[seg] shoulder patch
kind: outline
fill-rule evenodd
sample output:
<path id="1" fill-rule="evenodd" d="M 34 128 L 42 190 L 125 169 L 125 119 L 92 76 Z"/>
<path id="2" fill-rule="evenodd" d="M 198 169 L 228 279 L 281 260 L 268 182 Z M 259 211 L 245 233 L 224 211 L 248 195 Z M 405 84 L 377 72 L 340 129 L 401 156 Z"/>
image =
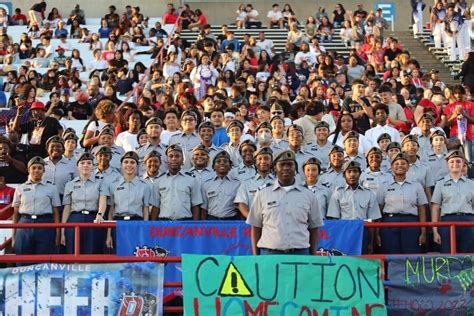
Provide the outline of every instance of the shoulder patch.
<path id="1" fill-rule="evenodd" d="M 46 183 L 51 184 L 53 184 L 53 182 L 47 180 Z"/>
<path id="2" fill-rule="evenodd" d="M 260 191 L 267 187 L 271 186 L 273 184 L 269 183 L 267 183 L 259 187 L 258 188 L 257 190 Z"/>
<path id="3" fill-rule="evenodd" d="M 184 174 L 188 175 L 194 178 L 196 177 L 194 174 L 188 171 L 184 172 Z"/>

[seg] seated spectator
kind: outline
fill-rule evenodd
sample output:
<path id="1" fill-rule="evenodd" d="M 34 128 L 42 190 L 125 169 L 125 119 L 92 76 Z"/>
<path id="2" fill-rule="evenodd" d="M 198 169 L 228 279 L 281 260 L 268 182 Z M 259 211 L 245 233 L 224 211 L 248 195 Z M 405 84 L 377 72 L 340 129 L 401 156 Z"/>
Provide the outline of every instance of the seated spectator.
<path id="1" fill-rule="evenodd" d="M 85 14 L 83 10 L 81 9 L 79 4 L 76 4 L 74 8 L 71 12 L 68 19 L 67 23 L 68 25 L 72 25 L 73 23 L 73 21 L 77 21 L 80 25 L 86 24 L 85 18 Z"/>
<path id="2" fill-rule="evenodd" d="M 47 20 L 50 24 L 52 28 L 56 28 L 58 24 L 58 22 L 62 20 L 62 17 L 59 12 L 57 8 L 52 8 L 52 9 L 48 15 L 47 18 Z"/>
<path id="3" fill-rule="evenodd" d="M 344 7 L 341 3 L 337 3 L 339 4 L 336 4 L 335 9 L 333 12 L 332 19 L 333 24 L 335 28 L 343 26 L 345 21 L 345 14 L 346 12 Z"/>
<path id="4" fill-rule="evenodd" d="M 305 26 L 305 35 L 308 41 L 312 41 L 310 40 L 316 35 L 317 27 L 315 23 L 315 20 L 313 16 L 308 16 Z"/>
<path id="5" fill-rule="evenodd" d="M 108 38 L 110 33 L 114 30 L 109 26 L 109 25 L 106 19 L 104 18 L 102 19 L 101 20 L 101 26 L 98 30 L 99 36 L 100 34 L 100 38 Z"/>
<path id="6" fill-rule="evenodd" d="M 389 68 L 390 66 L 390 62 L 391 62 L 397 58 L 402 52 L 402 50 L 401 49 L 397 47 L 398 42 L 396 39 L 392 39 L 389 48 L 385 51 L 384 55 L 384 59 L 386 68 Z"/>
<path id="7" fill-rule="evenodd" d="M 190 24 L 189 23 L 188 29 L 192 29 L 196 28 L 201 29 L 206 25 L 208 24 L 207 19 L 203 13 L 200 9 L 196 9 L 195 11 L 196 21 Z"/>
<path id="8" fill-rule="evenodd" d="M 267 26 L 270 30 L 275 25 L 281 29 L 283 28 L 283 16 L 278 4 L 273 4 L 272 8 L 273 9 L 268 12 L 267 17 Z"/>
<path id="9" fill-rule="evenodd" d="M 16 8 L 15 10 L 15 14 L 11 16 L 12 24 L 15 25 L 26 25 L 27 23 L 27 17 L 22 13 L 20 8 Z"/>
<path id="10" fill-rule="evenodd" d="M 334 31 L 334 27 L 333 26 L 330 22 L 328 18 L 329 17 L 324 16 L 321 20 L 321 24 L 319 26 L 317 30 L 317 35 L 318 33 L 321 42 L 331 42 Z"/>
<path id="11" fill-rule="evenodd" d="M 298 23 L 297 18 L 296 20 L 296 15 L 290 5 L 291 4 L 285 4 L 282 11 L 283 19 L 285 25 L 290 25 L 295 22 Z"/>
<path id="12" fill-rule="evenodd" d="M 175 9 L 173 4 L 169 3 L 167 6 L 167 11 L 163 16 L 162 18 L 163 24 L 174 24 L 176 23 L 178 19 L 178 15 L 176 13 L 176 9 Z"/>
<path id="13" fill-rule="evenodd" d="M 253 6 L 252 4 L 248 4 L 246 5 L 247 17 L 247 21 L 245 25 L 246 28 L 251 28 L 255 27 L 257 28 L 261 28 L 262 24 L 260 20 L 259 19 L 259 14 L 257 10 L 253 8 Z"/>
<path id="14" fill-rule="evenodd" d="M 64 22 L 60 20 L 60 21 L 57 22 L 57 27 L 54 33 L 55 38 L 60 38 L 61 35 L 65 35 L 66 37 L 68 36 L 68 32 L 65 28 Z"/>
<path id="15" fill-rule="evenodd" d="M 289 43 L 291 43 L 293 47 L 299 49 L 300 46 L 305 39 L 305 37 L 304 33 L 299 30 L 297 25 L 298 24 L 294 23 L 290 25 L 290 29 L 288 33 L 287 39 Z"/>
<path id="16" fill-rule="evenodd" d="M 79 23 L 78 20 L 73 20 L 75 21 L 72 21 L 69 33 L 70 34 L 70 38 L 77 39 L 81 39 L 83 34 L 82 33 L 82 28 L 81 28 Z"/>
<path id="17" fill-rule="evenodd" d="M 246 5 L 241 3 L 238 9 L 235 14 L 236 16 L 235 21 L 237 29 L 241 29 L 245 28 L 245 24 L 247 20 L 247 16 Z"/>
<path id="18" fill-rule="evenodd" d="M 108 27 L 112 28 L 112 29 L 118 26 L 120 17 L 119 16 L 116 12 L 116 8 L 114 5 L 110 5 L 109 8 L 109 12 L 108 14 L 104 16 L 104 18 L 107 22 Z M 102 26 L 102 21 L 101 24 Z"/>

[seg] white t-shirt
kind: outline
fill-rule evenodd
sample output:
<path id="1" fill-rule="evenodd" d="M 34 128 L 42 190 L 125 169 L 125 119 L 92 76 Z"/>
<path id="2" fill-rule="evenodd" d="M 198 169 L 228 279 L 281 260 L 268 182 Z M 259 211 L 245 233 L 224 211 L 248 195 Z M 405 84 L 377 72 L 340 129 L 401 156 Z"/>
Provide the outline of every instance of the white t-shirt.
<path id="1" fill-rule="evenodd" d="M 166 79 L 173 76 L 175 72 L 180 72 L 180 68 L 178 64 L 171 64 L 165 63 L 165 64 L 163 68 L 163 75 L 165 78 Z"/>
<path id="2" fill-rule="evenodd" d="M 295 57 L 295 63 L 296 65 L 300 65 L 303 61 L 306 61 L 307 62 L 309 66 L 311 66 L 316 63 L 316 56 L 313 52 L 309 51 L 305 53 L 301 51 L 297 53 Z"/>
<path id="3" fill-rule="evenodd" d="M 272 40 L 266 39 L 264 41 L 260 41 L 260 40 L 256 42 L 256 46 L 260 47 L 262 50 L 266 50 L 268 54 L 272 57 L 273 57 L 272 49 L 274 46 Z"/>
<path id="4" fill-rule="evenodd" d="M 259 14 L 257 10 L 253 9 L 248 15 L 250 23 L 251 22 L 255 22 L 259 21 L 258 16 Z M 257 18 L 254 18 L 255 17 Z"/>
<path id="5" fill-rule="evenodd" d="M 165 130 L 161 133 L 160 137 L 161 143 L 167 146 L 168 146 L 170 138 L 174 135 L 181 133 L 180 129 L 173 132 Z"/>
<path id="6" fill-rule="evenodd" d="M 133 134 L 128 131 L 124 131 L 118 135 L 115 141 L 116 145 L 123 148 L 125 152 L 130 151 L 134 151 L 138 146 L 137 134 Z"/>
<path id="7" fill-rule="evenodd" d="M 270 10 L 267 15 L 267 19 L 268 17 L 271 21 L 276 22 L 283 18 L 282 12 L 280 11 L 276 11 Z"/>

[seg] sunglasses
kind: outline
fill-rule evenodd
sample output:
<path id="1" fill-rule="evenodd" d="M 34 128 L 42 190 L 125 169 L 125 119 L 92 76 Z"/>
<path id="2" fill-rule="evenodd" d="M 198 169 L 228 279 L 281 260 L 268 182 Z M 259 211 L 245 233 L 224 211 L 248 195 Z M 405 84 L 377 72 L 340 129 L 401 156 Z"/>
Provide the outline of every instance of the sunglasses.
<path id="1" fill-rule="evenodd" d="M 283 111 L 274 111 L 270 113 L 273 115 L 279 115 L 283 114 Z"/>

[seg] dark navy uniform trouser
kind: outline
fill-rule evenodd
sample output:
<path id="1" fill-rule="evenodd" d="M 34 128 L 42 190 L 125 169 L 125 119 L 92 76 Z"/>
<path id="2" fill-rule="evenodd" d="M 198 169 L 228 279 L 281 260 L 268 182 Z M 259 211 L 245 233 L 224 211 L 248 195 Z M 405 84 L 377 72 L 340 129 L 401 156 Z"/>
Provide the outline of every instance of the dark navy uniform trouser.
<path id="1" fill-rule="evenodd" d="M 102 254 L 104 251 L 105 240 L 106 234 L 107 229 L 97 228 L 80 228 L 80 254 Z M 71 212 L 68 219 L 68 223 L 93 223 L 96 217 L 97 212 L 91 212 L 88 214 L 83 214 L 80 212 Z M 75 239 L 74 228 L 65 229 L 66 249 L 66 253 L 73 254 L 74 252 Z"/>
<path id="2" fill-rule="evenodd" d="M 381 253 L 386 254 L 416 254 L 421 252 L 421 248 L 419 244 L 419 238 L 421 231 L 419 227 L 411 228 L 398 227 L 396 228 L 380 228 L 380 236 L 382 245 L 381 248 Z M 389 216 L 385 213 L 383 216 L 383 222 L 418 222 L 418 216 L 414 215 L 399 215 Z"/>
<path id="3" fill-rule="evenodd" d="M 57 248 L 55 244 L 56 230 L 55 228 L 23 228 L 19 229 L 16 229 L 15 248 L 15 253 L 20 255 L 21 254 L 53 254 L 57 253 Z M 53 218 L 51 214 L 47 215 L 39 216 L 35 219 L 32 219 L 25 215 L 20 215 L 19 223 L 53 223 Z"/>
<path id="4" fill-rule="evenodd" d="M 456 252 L 463 253 L 470 253 L 474 252 L 474 227 L 456 227 Z M 440 234 L 441 238 L 441 253 L 450 253 L 450 227 L 439 227 L 438 230 Z M 441 217 L 441 221 L 448 222 L 456 221 L 461 222 L 474 222 L 474 215 L 469 215 L 445 215 Z"/>

